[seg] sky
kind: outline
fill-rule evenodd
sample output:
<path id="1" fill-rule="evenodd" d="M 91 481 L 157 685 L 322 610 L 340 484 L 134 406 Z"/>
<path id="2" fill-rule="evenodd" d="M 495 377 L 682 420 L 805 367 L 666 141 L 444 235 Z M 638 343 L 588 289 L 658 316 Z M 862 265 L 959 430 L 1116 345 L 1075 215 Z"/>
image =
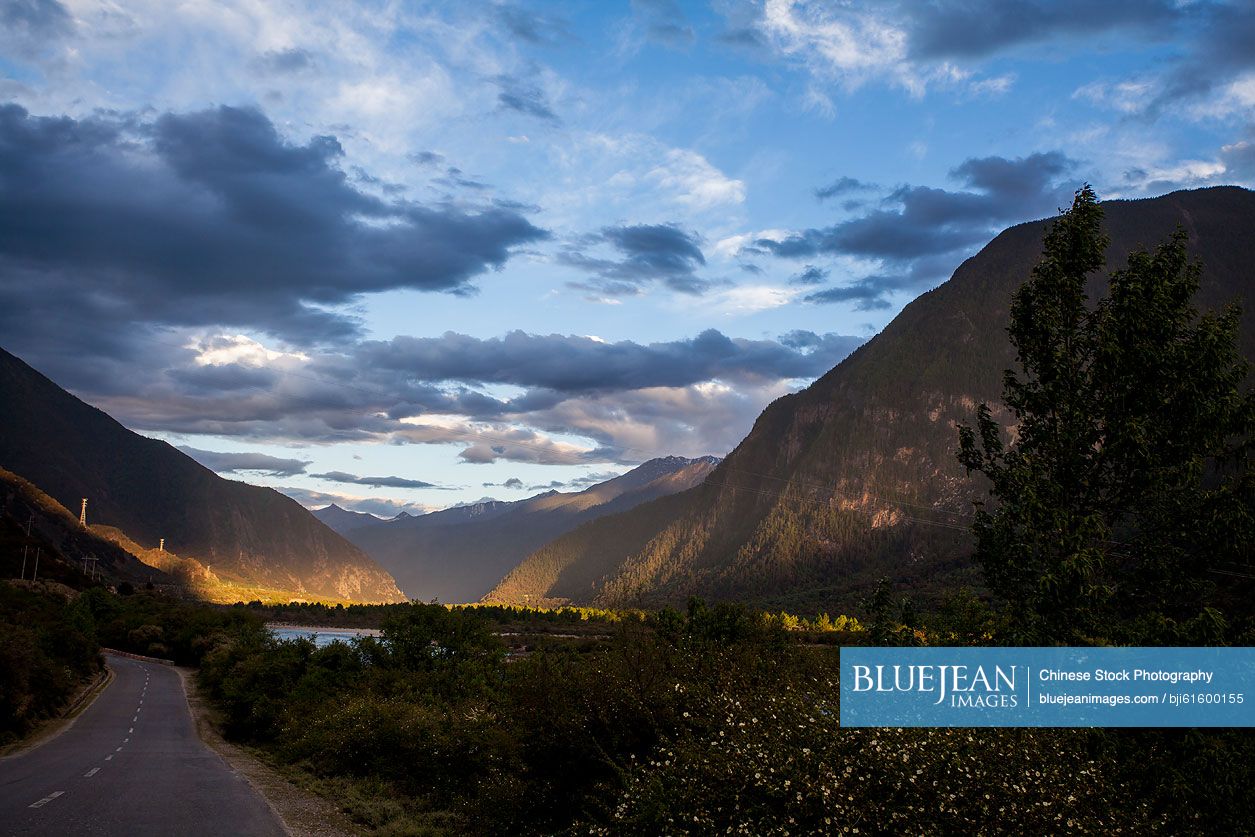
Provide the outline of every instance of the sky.
<path id="1" fill-rule="evenodd" d="M 1105 199 L 1142 197 L 1217 184 L 1255 185 L 1255 4 L 1175 0 L 1004 0 L 844 2 L 322 2 L 239 0 L 0 0 L 0 345 L 135 431 L 169 441 L 223 476 L 277 488 L 312 508 L 330 503 L 382 515 L 581 488 L 656 456 L 726 455 L 745 435 L 764 406 L 823 374 L 1008 225 L 1055 214 L 1086 181 Z"/>

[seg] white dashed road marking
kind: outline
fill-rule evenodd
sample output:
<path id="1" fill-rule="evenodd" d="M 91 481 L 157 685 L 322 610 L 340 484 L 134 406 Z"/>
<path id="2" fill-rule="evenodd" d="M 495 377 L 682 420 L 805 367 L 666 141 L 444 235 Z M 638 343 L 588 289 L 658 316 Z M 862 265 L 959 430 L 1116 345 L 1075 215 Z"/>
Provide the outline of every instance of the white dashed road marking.
<path id="1" fill-rule="evenodd" d="M 51 801 L 64 794 L 64 791 L 56 791 L 44 798 L 37 801 L 29 806 L 31 808 L 39 808 Z"/>
<path id="2" fill-rule="evenodd" d="M 109 761 L 113 759 L 113 754 L 112 754 L 105 756 L 105 761 Z"/>
<path id="3" fill-rule="evenodd" d="M 94 767 L 85 774 L 84 777 L 87 778 L 94 776 L 102 768 L 98 767 Z"/>

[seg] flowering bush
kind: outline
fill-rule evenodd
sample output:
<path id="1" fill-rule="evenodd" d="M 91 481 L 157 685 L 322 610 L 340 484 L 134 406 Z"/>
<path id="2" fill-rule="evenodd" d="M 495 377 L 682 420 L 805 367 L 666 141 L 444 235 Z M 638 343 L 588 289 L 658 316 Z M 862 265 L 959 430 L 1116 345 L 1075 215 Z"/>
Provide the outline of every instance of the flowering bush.
<path id="1" fill-rule="evenodd" d="M 814 679 L 800 686 L 785 685 L 772 694 L 718 694 L 693 711 L 718 721 L 707 729 L 668 743 L 632 765 L 608 822 L 588 827 L 593 834 L 766 834 L 1147 833 L 1159 825 L 1147 802 L 1134 800 L 1129 789 L 1112 779 L 1112 767 L 1088 756 L 1086 731 L 963 729 L 842 729 L 838 723 L 836 679 Z"/>

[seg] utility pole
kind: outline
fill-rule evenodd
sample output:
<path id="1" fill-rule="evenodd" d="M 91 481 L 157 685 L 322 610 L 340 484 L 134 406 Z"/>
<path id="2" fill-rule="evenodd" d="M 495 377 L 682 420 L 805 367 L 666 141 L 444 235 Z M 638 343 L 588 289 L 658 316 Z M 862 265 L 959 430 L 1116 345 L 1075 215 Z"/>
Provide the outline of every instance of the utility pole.
<path id="1" fill-rule="evenodd" d="M 29 538 L 30 536 L 31 528 L 33 523 L 34 513 L 32 512 L 28 520 L 28 524 L 26 528 L 26 537 Z"/>
<path id="2" fill-rule="evenodd" d="M 32 578 L 33 583 L 37 578 L 38 567 L 41 551 L 41 547 L 37 547 L 37 550 Z"/>
<path id="3" fill-rule="evenodd" d="M 21 579 L 24 580 L 24 574 L 27 558 L 28 546 L 24 544 L 23 551 L 23 557 L 21 573 Z"/>
<path id="4" fill-rule="evenodd" d="M 159 543 L 159 551 L 163 553 L 164 553 L 164 538 L 160 538 Z"/>
<path id="5" fill-rule="evenodd" d="M 79 521 L 81 526 L 86 527 L 86 516 L 87 498 L 82 498 L 81 504 L 80 521 Z"/>

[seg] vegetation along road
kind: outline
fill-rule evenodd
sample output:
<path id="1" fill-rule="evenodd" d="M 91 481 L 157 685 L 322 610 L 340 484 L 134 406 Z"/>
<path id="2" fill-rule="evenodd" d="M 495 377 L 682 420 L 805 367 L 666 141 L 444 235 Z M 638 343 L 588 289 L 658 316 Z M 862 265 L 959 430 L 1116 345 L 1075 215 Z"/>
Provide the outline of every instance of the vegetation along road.
<path id="1" fill-rule="evenodd" d="M 285 835 L 281 822 L 251 786 L 199 740 L 178 673 L 167 666 L 107 655 L 108 663 L 115 674 L 113 681 L 67 730 L 39 747 L 0 762 L 0 832 L 7 835 L 172 834 Z"/>

